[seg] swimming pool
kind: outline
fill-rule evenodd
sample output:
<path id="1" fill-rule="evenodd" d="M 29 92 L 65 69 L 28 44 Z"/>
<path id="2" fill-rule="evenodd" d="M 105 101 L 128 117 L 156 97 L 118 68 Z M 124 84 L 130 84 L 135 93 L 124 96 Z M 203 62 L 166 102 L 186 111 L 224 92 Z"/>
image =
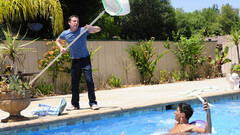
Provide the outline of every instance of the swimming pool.
<path id="1" fill-rule="evenodd" d="M 168 133 L 173 126 L 175 121 L 174 118 L 174 111 L 176 111 L 172 109 L 166 111 L 160 112 L 156 112 L 156 111 L 139 115 L 134 115 L 122 117 L 118 117 L 109 119 L 105 119 L 88 123 L 61 127 L 53 130 L 48 130 L 29 133 L 29 135 L 88 135 L 119 135 L 124 132 L 128 135 L 147 135 L 155 133 Z M 240 100 L 225 101 L 221 101 L 216 103 L 211 103 L 217 107 L 211 107 L 212 119 L 212 124 L 216 132 L 215 135 L 235 135 L 240 134 Z M 206 121 L 206 114 L 201 105 L 193 105 L 194 113 L 190 120 L 191 121 L 200 119 Z M 28 134 L 23 132 L 22 134 Z"/>

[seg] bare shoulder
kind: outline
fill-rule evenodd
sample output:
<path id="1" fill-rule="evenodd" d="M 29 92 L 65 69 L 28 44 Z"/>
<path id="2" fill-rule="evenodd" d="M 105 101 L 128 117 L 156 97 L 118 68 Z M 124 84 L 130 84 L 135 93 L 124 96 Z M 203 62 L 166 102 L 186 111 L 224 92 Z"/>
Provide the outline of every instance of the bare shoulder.
<path id="1" fill-rule="evenodd" d="M 175 128 L 179 123 L 177 120 L 174 125 Z"/>
<path id="2" fill-rule="evenodd" d="M 198 127 L 193 125 L 187 124 L 179 124 L 175 126 L 170 132 L 171 133 L 181 133 L 188 134 L 196 131 L 193 130 L 197 128 Z"/>
<path id="3" fill-rule="evenodd" d="M 195 125 L 191 125 L 192 127 L 192 132 L 201 133 L 205 133 L 205 129 L 199 127 Z"/>

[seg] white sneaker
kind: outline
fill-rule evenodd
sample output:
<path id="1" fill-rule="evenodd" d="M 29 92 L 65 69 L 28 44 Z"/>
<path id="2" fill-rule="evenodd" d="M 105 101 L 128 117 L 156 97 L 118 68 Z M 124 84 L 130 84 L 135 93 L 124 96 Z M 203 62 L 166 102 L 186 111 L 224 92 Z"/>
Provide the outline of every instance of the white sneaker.
<path id="1" fill-rule="evenodd" d="M 95 104 L 94 103 L 91 107 L 92 110 L 99 110 L 99 107 Z"/>
<path id="2" fill-rule="evenodd" d="M 72 105 L 70 107 L 69 105 L 66 109 L 67 111 L 71 111 L 81 109 L 77 107 L 76 107 Z"/>

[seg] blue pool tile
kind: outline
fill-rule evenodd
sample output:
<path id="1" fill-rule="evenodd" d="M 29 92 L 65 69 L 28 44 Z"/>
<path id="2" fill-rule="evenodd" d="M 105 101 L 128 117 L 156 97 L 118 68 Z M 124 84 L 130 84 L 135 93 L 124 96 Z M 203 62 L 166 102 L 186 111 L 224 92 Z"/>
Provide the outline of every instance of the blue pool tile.
<path id="1" fill-rule="evenodd" d="M 94 116 L 93 119 L 93 121 L 97 121 L 102 119 L 104 117 L 102 116 Z M 103 116 L 107 118 L 109 116 Z"/>
<path id="2" fill-rule="evenodd" d="M 142 113 L 149 113 L 150 111 L 150 109 L 148 108 L 144 109 L 143 108 Z"/>
<path id="3" fill-rule="evenodd" d="M 214 102 L 218 102 L 222 100 L 218 97 L 216 97 L 215 99 L 214 97 Z"/>
<path id="4" fill-rule="evenodd" d="M 56 129 L 60 127 L 64 127 L 67 126 L 66 122 L 57 122 L 59 123 L 49 124 L 49 130 L 54 129 Z"/>
<path id="5" fill-rule="evenodd" d="M 139 113 L 139 111 L 130 111 L 130 116 L 134 115 L 138 115 Z"/>
<path id="6" fill-rule="evenodd" d="M 207 102 L 212 103 L 214 103 L 216 101 L 212 98 Z"/>
<path id="7" fill-rule="evenodd" d="M 84 123 L 88 123 L 93 121 L 93 117 L 88 117 L 90 118 L 84 118 L 83 121 Z"/>
<path id="8" fill-rule="evenodd" d="M 157 109 L 155 108 L 150 108 L 149 111 L 152 112 L 156 112 Z"/>
<path id="9" fill-rule="evenodd" d="M 237 95 L 233 95 L 232 98 L 233 100 L 237 100 L 238 98 L 238 96 Z"/>
<path id="10" fill-rule="evenodd" d="M 160 107 L 156 107 L 156 111 L 163 111 L 163 108 L 165 108 L 165 105 L 164 107 L 162 106 L 158 106 Z"/>
<path id="11" fill-rule="evenodd" d="M 75 125 L 77 121 L 75 120 L 69 120 L 71 121 L 67 121 L 66 123 L 67 127 L 69 125 Z"/>
<path id="12" fill-rule="evenodd" d="M 232 100 L 232 96 L 226 96 L 228 97 L 224 97 L 223 100 L 224 101 L 228 100 Z"/>
<path id="13" fill-rule="evenodd" d="M 77 119 L 76 124 L 83 124 L 84 122 L 84 120 L 78 120 Z"/>
<path id="14" fill-rule="evenodd" d="M 8 131 L 0 132 L 0 135 L 13 135 L 18 133 L 18 130 L 10 130 L 12 131 Z M 22 134 L 23 135 L 26 133 Z"/>
<path id="15" fill-rule="evenodd" d="M 44 130 L 49 130 L 49 125 L 47 124 L 45 125 L 37 126 L 37 130 L 39 131 Z"/>
<path id="16" fill-rule="evenodd" d="M 127 112 L 123 112 L 123 116 L 122 114 L 123 117 L 127 117 L 131 116 L 131 114 L 128 110 Z"/>

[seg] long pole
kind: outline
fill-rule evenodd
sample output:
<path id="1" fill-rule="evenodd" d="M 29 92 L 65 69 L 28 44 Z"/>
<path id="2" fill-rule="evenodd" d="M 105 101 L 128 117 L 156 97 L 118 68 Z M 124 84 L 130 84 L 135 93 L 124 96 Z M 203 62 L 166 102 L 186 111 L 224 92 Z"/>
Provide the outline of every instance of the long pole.
<path id="1" fill-rule="evenodd" d="M 67 49 L 77 40 L 92 26 L 105 12 L 105 10 L 103 11 L 90 23 L 88 27 L 75 38 L 66 48 Z M 32 85 L 33 85 L 33 84 L 43 73 L 44 72 L 59 58 L 62 54 L 61 52 L 56 58 L 55 56 L 55 59 L 50 62 L 33 80 L 31 80 L 29 84 Z"/>

